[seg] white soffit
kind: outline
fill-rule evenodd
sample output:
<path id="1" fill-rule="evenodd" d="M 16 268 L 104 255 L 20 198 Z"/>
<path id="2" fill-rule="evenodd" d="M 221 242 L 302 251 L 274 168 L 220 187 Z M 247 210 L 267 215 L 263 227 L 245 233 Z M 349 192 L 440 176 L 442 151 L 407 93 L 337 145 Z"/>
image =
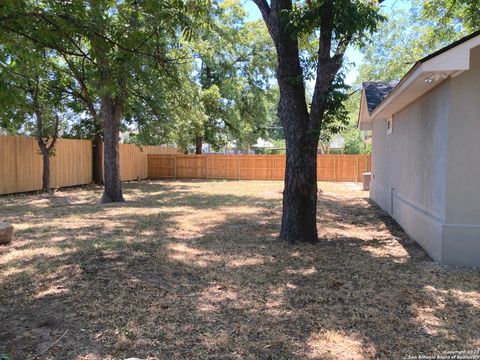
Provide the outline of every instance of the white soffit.
<path id="1" fill-rule="evenodd" d="M 422 62 L 417 62 L 407 74 L 394 89 L 371 114 L 371 118 L 388 118 L 438 85 L 450 76 L 456 76 L 464 71 L 469 70 L 470 64 L 470 53 L 471 49 L 480 45 L 480 35 L 479 35 L 442 53 Z"/>
<path id="2" fill-rule="evenodd" d="M 361 98 L 359 115 L 357 127 L 361 130 L 372 130 L 372 119 L 368 111 L 368 106 L 366 98 L 365 90 L 363 89 L 362 88 L 361 94 Z"/>

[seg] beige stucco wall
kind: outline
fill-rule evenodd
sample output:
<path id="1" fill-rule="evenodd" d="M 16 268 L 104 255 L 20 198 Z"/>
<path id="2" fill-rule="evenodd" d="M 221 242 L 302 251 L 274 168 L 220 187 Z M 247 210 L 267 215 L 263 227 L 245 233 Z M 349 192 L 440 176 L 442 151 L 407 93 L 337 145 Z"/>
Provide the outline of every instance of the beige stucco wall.
<path id="1" fill-rule="evenodd" d="M 371 197 L 395 218 L 408 234 L 428 250 L 431 256 L 437 260 L 441 260 L 441 243 L 435 239 L 441 238 L 441 225 L 445 217 L 445 206 L 447 146 L 448 114 L 450 85 L 448 80 L 393 116 L 393 132 L 387 136 L 386 119 L 374 119 L 373 136 L 372 171 L 373 175 Z"/>
<path id="2" fill-rule="evenodd" d="M 472 49 L 470 70 L 447 80 L 419 99 L 394 115 L 392 134 L 387 135 L 386 119 L 375 119 L 373 123 L 373 137 L 371 198 L 394 217 L 409 235 L 425 248 L 434 259 L 445 263 L 480 266 L 480 47 Z"/>
<path id="3" fill-rule="evenodd" d="M 448 158 L 445 224 L 443 228 L 443 262 L 480 266 L 480 46 L 471 50 L 470 57 L 470 70 L 463 73 L 451 80 L 451 89 L 448 134 Z"/>
<path id="4" fill-rule="evenodd" d="M 456 77 L 451 80 L 451 97 L 449 131 L 448 138 L 449 146 L 448 161 L 449 165 L 448 178 L 448 189 L 446 215 L 447 223 L 470 224 L 480 224 L 480 218 L 480 47 L 472 49 L 470 60 L 470 70 Z"/>

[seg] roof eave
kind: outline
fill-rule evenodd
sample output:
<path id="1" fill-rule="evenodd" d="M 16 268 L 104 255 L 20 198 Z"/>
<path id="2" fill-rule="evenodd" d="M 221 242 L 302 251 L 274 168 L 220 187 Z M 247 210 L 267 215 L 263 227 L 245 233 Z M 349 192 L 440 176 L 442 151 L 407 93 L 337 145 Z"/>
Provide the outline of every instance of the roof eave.
<path id="1" fill-rule="evenodd" d="M 389 95 L 375 108 L 371 114 L 371 119 L 389 117 L 437 86 L 447 78 L 456 76 L 470 68 L 470 50 L 475 47 L 480 45 L 480 34 L 446 50 L 439 53 L 435 56 L 429 56 L 416 63 L 395 87 Z"/>

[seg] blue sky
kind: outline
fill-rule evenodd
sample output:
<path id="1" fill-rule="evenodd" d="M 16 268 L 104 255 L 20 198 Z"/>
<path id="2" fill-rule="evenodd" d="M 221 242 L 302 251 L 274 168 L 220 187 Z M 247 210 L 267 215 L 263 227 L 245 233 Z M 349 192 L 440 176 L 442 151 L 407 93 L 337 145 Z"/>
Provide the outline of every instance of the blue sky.
<path id="1" fill-rule="evenodd" d="M 353 48 L 349 48 L 346 53 L 347 61 L 354 64 L 346 76 L 346 81 L 349 85 L 354 81 L 357 76 L 358 72 L 358 67 L 362 62 L 362 56 L 361 52 L 357 49 Z M 385 0 L 381 5 L 385 12 L 387 13 L 395 9 L 409 8 L 411 1 L 409 0 Z M 257 7 L 252 0 L 245 0 L 244 6 L 249 14 L 248 19 L 251 20 L 260 19 L 261 15 Z"/>

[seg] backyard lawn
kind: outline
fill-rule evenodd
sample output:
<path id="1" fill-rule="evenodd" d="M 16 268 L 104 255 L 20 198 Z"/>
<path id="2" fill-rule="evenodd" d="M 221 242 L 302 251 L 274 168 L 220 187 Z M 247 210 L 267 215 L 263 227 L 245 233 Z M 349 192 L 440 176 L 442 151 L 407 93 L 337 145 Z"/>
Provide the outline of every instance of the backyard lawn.
<path id="1" fill-rule="evenodd" d="M 12 245 L 0 247 L 0 353 L 5 352 L 13 359 L 124 359 L 130 357 L 145 359 L 396 359 L 421 354 L 432 355 L 455 350 L 480 349 L 480 274 L 478 270 L 438 265 L 430 260 L 422 249 L 412 242 L 388 216 L 368 201 L 367 194 L 352 184 L 320 183 L 318 222 L 321 241 L 318 245 L 288 245 L 277 241 L 281 211 L 282 182 L 264 181 L 149 181 L 124 184 L 125 204 L 98 205 L 102 189 L 94 186 L 61 190 L 50 196 L 32 194 L 0 197 L 0 219 L 14 224 L 16 236 Z"/>

